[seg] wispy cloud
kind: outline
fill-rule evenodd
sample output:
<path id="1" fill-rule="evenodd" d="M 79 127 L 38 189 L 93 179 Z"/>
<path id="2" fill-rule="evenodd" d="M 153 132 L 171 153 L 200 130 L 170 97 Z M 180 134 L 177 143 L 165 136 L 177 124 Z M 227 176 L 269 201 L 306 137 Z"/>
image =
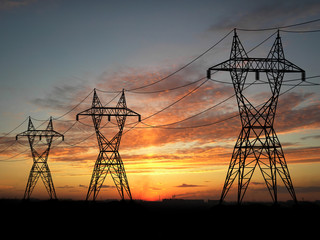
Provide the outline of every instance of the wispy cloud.
<path id="1" fill-rule="evenodd" d="M 199 187 L 203 187 L 203 185 L 188 184 L 183 183 L 183 184 L 177 186 L 175 187 L 184 188 L 188 188 Z"/>
<path id="2" fill-rule="evenodd" d="M 296 20 L 309 18 L 315 15 L 319 14 L 318 10 L 320 6 L 320 2 L 312 0 L 302 1 L 285 1 L 271 0 L 273 1 L 268 1 L 263 5 L 259 5 L 256 7 L 251 8 L 247 8 L 247 11 L 243 11 L 236 14 L 232 11 L 232 15 L 225 14 L 224 18 L 222 18 L 217 22 L 211 25 L 209 31 L 223 30 L 227 29 L 238 28 L 246 28 L 250 29 L 261 28 L 267 28 L 287 25 L 292 24 L 300 21 Z"/>
<path id="3" fill-rule="evenodd" d="M 6 10 L 10 9 L 15 8 L 26 6 L 34 3 L 38 1 L 39 0 L 0 0 L 0 10 Z"/>
<path id="4" fill-rule="evenodd" d="M 312 139 L 320 139 L 320 135 L 316 135 L 312 136 L 308 136 L 300 138 L 303 140 Z"/>
<path id="5" fill-rule="evenodd" d="M 50 91 L 46 92 L 44 97 L 39 97 L 32 99 L 31 98 L 31 103 L 35 104 L 34 105 L 43 109 L 49 110 L 59 110 L 62 112 L 72 108 L 76 103 L 77 105 L 77 101 L 81 101 L 81 96 L 85 96 L 85 92 L 88 91 L 89 93 L 87 86 L 83 83 L 70 85 L 66 84 L 62 84 L 56 85 L 52 87 Z"/>

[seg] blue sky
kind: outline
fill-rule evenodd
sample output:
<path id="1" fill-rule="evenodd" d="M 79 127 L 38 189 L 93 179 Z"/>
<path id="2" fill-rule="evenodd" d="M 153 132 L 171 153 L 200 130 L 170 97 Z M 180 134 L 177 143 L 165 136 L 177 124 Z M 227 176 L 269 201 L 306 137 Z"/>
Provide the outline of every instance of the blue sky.
<path id="1" fill-rule="evenodd" d="M 144 77 L 154 73 L 162 76 L 175 70 L 201 53 L 235 27 L 244 28 L 261 28 L 288 25 L 314 19 L 320 17 L 320 4 L 316 1 L 203 1 L 100 1 L 22 0 L 18 1 L 8 0 L 0 0 L 0 28 L 1 32 L 0 47 L 0 109 L 1 121 L 0 132 L 4 133 L 13 128 L 30 115 L 40 119 L 45 119 L 52 115 L 63 114 L 95 86 L 107 90 L 109 82 L 117 82 L 117 78 L 136 76 L 127 83 L 119 80 L 117 84 L 112 84 L 117 90 L 128 87 L 129 82 L 139 85 L 142 80 L 152 82 Z M 320 53 L 318 45 L 319 33 L 300 34 L 282 33 L 286 57 L 307 71 L 307 76 L 318 75 L 318 57 Z M 231 36 L 190 67 L 189 79 L 205 75 L 206 69 L 228 57 L 231 40 Z M 272 33 L 273 32 L 238 32 L 247 51 Z M 269 49 L 273 39 L 251 53 L 262 58 Z M 294 29 L 320 29 L 320 22 L 296 28 Z M 318 92 L 318 88 L 304 87 L 304 91 Z M 137 98 L 133 97 L 134 105 L 139 105 Z M 165 82 L 171 85 L 174 80 Z"/>
<path id="2" fill-rule="evenodd" d="M 105 72 L 125 71 L 131 68 L 138 68 L 142 70 L 157 69 L 179 66 L 204 50 L 227 32 L 234 27 L 253 28 L 289 24 L 315 18 L 319 12 L 317 1 L 289 1 L 240 1 L 155 1 L 79 1 L 37 0 L 14 1 L 2 0 L 0 7 L 0 29 L 2 34 L 0 42 L 0 79 L 2 86 L 0 111 L 8 111 L 11 104 L 15 103 L 15 111 L 26 109 L 20 105 L 29 102 L 35 97 L 50 93 L 53 87 L 65 84 L 76 85 L 87 81 L 89 86 L 95 86 L 94 82 Z M 287 44 L 292 44 L 293 51 L 288 50 L 290 57 L 294 58 L 297 63 L 304 63 L 307 57 L 311 58 L 307 65 L 314 70 L 317 53 L 310 57 L 310 52 L 320 53 L 318 49 L 313 49 L 318 37 L 311 34 L 307 36 L 291 36 Z M 243 38 L 250 39 L 254 38 L 255 42 L 267 35 L 261 34 L 252 35 L 248 34 Z M 29 104 L 27 108 L 29 112 L 33 106 Z M 298 52 L 297 46 L 301 47 L 302 51 Z"/>

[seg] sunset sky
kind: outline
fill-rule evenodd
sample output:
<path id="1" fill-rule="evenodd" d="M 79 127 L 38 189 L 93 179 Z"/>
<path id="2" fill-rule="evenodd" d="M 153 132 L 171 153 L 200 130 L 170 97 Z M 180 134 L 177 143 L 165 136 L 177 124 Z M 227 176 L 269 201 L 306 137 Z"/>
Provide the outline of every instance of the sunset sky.
<path id="1" fill-rule="evenodd" d="M 224 38 L 232 29 L 258 29 L 292 25 L 320 18 L 320 3 L 316 0 L 294 1 L 271 0 L 266 1 L 174 0 L 157 1 L 91 0 L 0 0 L 0 198 L 22 198 L 32 163 L 32 159 L 27 139 L 15 140 L 15 135 L 26 130 L 28 125 L 27 119 L 30 115 L 36 128 L 45 129 L 50 116 L 57 119 L 53 120 L 54 130 L 65 134 L 65 142 L 59 139 L 54 142 L 48 161 L 58 199 L 85 199 L 94 164 L 98 154 L 98 147 L 91 118 L 82 118 L 76 123 L 76 114 L 90 107 L 95 87 L 102 103 L 115 106 L 120 96 L 119 92 L 124 88 L 128 107 L 141 115 L 142 121 L 134 129 L 136 119 L 128 117 L 120 147 L 120 151 L 134 199 L 153 200 L 168 198 L 201 199 L 219 199 L 235 142 L 241 129 L 235 97 L 230 98 L 234 93 L 230 75 L 222 72 L 213 75 L 213 79 L 220 81 L 206 81 L 206 69 L 229 58 L 233 33 Z M 298 200 L 320 200 L 320 87 L 306 82 L 280 96 L 274 127 L 282 145 Z M 320 20 L 309 24 L 283 29 L 297 32 L 280 32 L 286 58 L 306 71 L 307 78 L 320 75 L 319 61 L 320 51 L 320 32 L 300 32 L 308 30 L 320 30 Z M 266 57 L 276 37 L 276 30 L 262 31 L 238 31 L 240 40 L 251 57 Z M 244 201 L 272 201 L 259 170 L 255 170 Z M 249 99 L 257 105 L 263 103 L 271 93 L 268 85 L 261 84 L 248 87 L 245 92 Z M 107 176 L 98 199 L 120 199 L 111 177 Z M 221 43 L 179 72 L 156 84 L 135 90 L 131 90 L 158 81 L 176 71 L 222 39 Z M 291 80 L 282 85 L 282 93 L 299 83 L 300 74 L 286 74 L 284 80 Z M 31 197 L 47 199 L 48 195 L 40 179 Z M 279 177 L 279 200 L 290 200 L 290 196 Z M 115 132 L 115 118 L 103 128 L 106 137 L 112 137 Z M 230 201 L 236 200 L 236 184 L 225 200 Z M 319 85 L 320 77 L 306 80 Z M 250 84 L 255 78 L 249 74 L 247 80 Z M 39 141 L 38 147 L 43 147 Z"/>

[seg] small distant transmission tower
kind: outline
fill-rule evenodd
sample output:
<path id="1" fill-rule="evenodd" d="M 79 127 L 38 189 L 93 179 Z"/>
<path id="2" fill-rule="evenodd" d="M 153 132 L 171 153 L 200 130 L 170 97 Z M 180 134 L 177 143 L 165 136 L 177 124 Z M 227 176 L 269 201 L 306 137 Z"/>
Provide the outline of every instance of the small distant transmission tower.
<path id="1" fill-rule="evenodd" d="M 57 199 L 56 193 L 54 187 L 50 170 L 47 162 L 53 138 L 60 137 L 64 140 L 64 136 L 61 134 L 53 130 L 52 118 L 51 116 L 47 128 L 44 130 L 36 130 L 29 116 L 28 130 L 16 135 L 16 141 L 20 137 L 25 136 L 23 137 L 28 137 L 29 144 L 30 146 L 33 159 L 33 164 L 29 176 L 26 188 L 24 195 L 24 199 L 29 199 L 38 180 L 40 176 L 42 180 L 49 195 L 50 199 Z M 35 140 L 38 135 L 40 141 L 43 137 L 47 146 L 46 150 L 40 153 L 34 148 L 35 144 Z"/>
<path id="2" fill-rule="evenodd" d="M 132 197 L 123 163 L 119 153 L 119 147 L 126 119 L 129 116 L 137 116 L 139 121 L 141 121 L 141 116 L 137 113 L 128 108 L 127 108 L 124 89 L 116 107 L 104 107 L 101 103 L 95 89 L 91 108 L 77 114 L 76 119 L 78 120 L 79 116 L 84 115 L 91 116 L 94 126 L 98 142 L 100 152 L 98 156 L 94 167 L 90 184 L 87 193 L 86 200 L 88 200 L 93 193 L 92 199 L 96 200 L 103 183 L 108 173 L 111 175 L 122 200 L 124 199 L 124 189 L 131 201 Z M 119 131 L 110 141 L 100 132 L 100 126 L 103 116 L 108 116 L 108 121 L 110 121 L 112 116 L 116 118 Z"/>
<path id="3" fill-rule="evenodd" d="M 211 71 L 229 71 L 231 76 L 236 96 L 242 125 L 242 129 L 234 148 L 220 200 L 221 203 L 226 196 L 236 178 L 238 179 L 238 191 L 237 202 L 241 203 L 249 184 L 254 171 L 258 165 L 273 201 L 277 204 L 277 174 L 279 175 L 291 196 L 294 201 L 297 201 L 291 178 L 289 172 L 281 145 L 273 127 L 280 90 L 283 81 L 284 73 L 301 73 L 303 82 L 305 79 L 305 71 L 287 60 L 285 58 L 279 31 L 275 41 L 267 57 L 268 58 L 249 58 L 240 41 L 234 29 L 234 34 L 230 57 L 230 59 L 214 66 L 208 69 L 207 76 L 211 78 Z M 248 72 L 255 72 L 256 80 L 259 80 L 259 72 L 265 72 L 269 83 L 272 95 L 260 108 L 253 106 L 243 94 L 246 79 Z"/>

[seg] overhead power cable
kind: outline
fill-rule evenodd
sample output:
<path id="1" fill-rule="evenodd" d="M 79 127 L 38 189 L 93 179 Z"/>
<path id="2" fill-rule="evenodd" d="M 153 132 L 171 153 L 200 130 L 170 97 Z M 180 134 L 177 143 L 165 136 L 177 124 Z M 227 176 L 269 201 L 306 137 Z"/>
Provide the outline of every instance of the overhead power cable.
<path id="1" fill-rule="evenodd" d="M 301 82 L 301 78 L 294 78 L 296 79 L 283 80 L 282 85 L 283 86 L 295 86 L 295 84 L 288 84 L 287 82 L 299 81 L 300 80 Z M 233 83 L 231 82 L 223 81 L 215 79 L 210 79 L 211 81 L 223 84 L 233 85 Z M 320 83 L 315 83 L 307 81 L 303 81 L 306 83 L 309 83 L 307 84 L 301 84 L 298 86 L 313 86 L 320 85 Z M 266 81 L 258 80 L 259 81 L 255 83 L 255 85 L 268 84 L 270 84 Z M 316 76 L 305 77 L 305 79 L 309 79 L 318 78 L 320 77 L 320 75 L 314 75 Z M 244 83 L 244 85 L 250 85 L 253 83 Z"/>
<path id="2" fill-rule="evenodd" d="M 172 129 L 183 129 L 198 128 L 210 126 L 224 122 L 239 116 L 241 114 L 237 113 L 226 118 L 209 123 L 202 124 L 198 125 L 189 126 L 179 127 L 166 127 L 166 125 L 152 125 L 142 122 L 140 122 L 146 126 L 147 127 L 135 127 L 138 128 L 153 128 Z M 297 87 L 304 81 L 301 81 L 285 91 L 280 94 L 279 96 L 283 95 L 287 93 L 296 87 Z M 257 107 L 261 106 L 266 103 L 262 103 L 256 106 Z"/>
<path id="3" fill-rule="evenodd" d="M 197 57 L 188 63 L 172 73 L 162 78 L 155 82 L 139 87 L 127 90 L 135 93 L 152 93 L 161 92 L 165 91 L 178 89 L 199 82 L 205 78 L 202 78 L 193 82 L 180 86 L 165 90 L 161 90 L 148 92 L 133 92 L 136 90 L 151 86 L 170 77 L 175 74 L 182 70 L 197 60 L 215 47 L 221 42 L 228 36 L 229 36 L 232 31 L 227 34 L 215 44 L 208 49 Z M 315 32 L 319 32 L 320 30 L 283 30 L 283 29 L 312 23 L 320 21 L 320 19 L 313 20 L 295 24 L 278 27 L 271 28 L 257 29 L 246 29 L 238 28 L 238 30 L 247 31 L 260 31 L 280 29 L 284 32 L 300 33 Z M 183 99 L 188 96 L 202 86 L 208 79 L 194 89 L 179 99 L 163 109 L 147 117 L 143 120 L 147 119 L 167 109 Z M 57 120 L 65 116 L 76 108 L 88 98 L 91 94 L 93 89 L 87 96 L 76 105 L 68 111 L 62 115 L 52 119 Z M 320 85 L 320 84 L 305 81 L 311 85 L 308 85 L 299 83 L 298 85 L 283 84 L 283 85 L 294 86 L 288 90 L 290 90 L 295 87 L 300 86 Z M 18 126 L 11 131 L 0 138 L 0 139 L 10 134 L 24 123 L 27 119 Z M 262 44 L 274 35 L 274 33 L 254 48 L 249 51 L 250 52 Z M 115 92 L 106 91 L 98 89 L 98 91 L 110 93 L 114 93 Z M 75 124 L 74 122 L 71 127 L 65 132 L 68 132 Z M 209 80 L 218 82 L 218 80 L 211 79 Z M 264 82 L 256 83 L 257 84 L 264 84 Z M 318 77 L 319 76 L 307 77 L 310 78 Z M 42 120 L 34 119 L 40 121 L 48 121 L 46 120 Z M 196 116 L 202 113 L 200 113 L 195 115 Z M 186 119 L 192 118 L 192 116 Z M 130 130 L 134 128 L 133 126 Z M 222 81 L 219 82 L 223 83 Z M 119 91 L 116 92 L 119 93 Z"/>
<path id="4" fill-rule="evenodd" d="M 167 124 L 165 124 L 154 126 L 144 123 L 142 123 L 151 127 L 164 127 L 176 124 L 190 119 L 200 115 L 208 111 L 213 109 L 233 98 L 236 94 L 234 94 L 230 96 L 221 101 L 210 107 L 198 113 L 184 119 L 174 122 Z M 253 81 L 255 82 L 249 83 L 251 84 L 247 86 L 242 90 L 245 90 L 255 83 L 258 80 Z M 171 129 L 176 129 L 174 128 L 173 128 Z"/>
<path id="5" fill-rule="evenodd" d="M 127 91 L 133 91 L 148 87 L 154 85 L 167 79 L 176 74 L 187 67 L 200 58 L 217 46 L 219 44 L 230 35 L 233 31 L 232 29 L 230 32 L 229 32 L 217 42 L 202 53 L 200 55 L 193 59 L 189 62 L 181 67 L 175 71 L 160 79 L 152 83 L 129 89 L 124 89 Z"/>
<path id="6" fill-rule="evenodd" d="M 2 136 L 0 138 L 1 139 L 7 136 L 17 129 L 25 123 L 29 118 L 28 117 L 16 127 L 9 132 Z"/>
<path id="7" fill-rule="evenodd" d="M 94 90 L 91 90 L 89 94 L 85 97 L 78 103 L 73 107 L 65 113 L 57 117 L 55 117 L 51 118 L 56 121 L 64 121 L 66 122 L 71 121 L 75 121 L 73 120 L 61 120 L 61 118 L 62 118 L 74 110 L 80 105 L 92 94 Z M 39 119 L 32 117 L 31 118 L 31 119 L 37 121 L 41 121 L 45 122 L 49 120 L 47 119 Z"/>
<path id="8" fill-rule="evenodd" d="M 267 28 L 253 29 L 237 28 L 236 29 L 240 31 L 263 31 L 276 30 L 281 29 L 294 27 L 308 24 L 316 22 L 319 22 L 320 21 L 320 17 L 319 19 L 316 19 L 308 21 L 298 23 L 289 25 L 274 27 Z"/>
<path id="9" fill-rule="evenodd" d="M 172 125 L 186 120 L 190 119 L 203 113 L 214 108 L 214 107 L 218 106 L 223 103 L 232 98 L 232 97 L 236 95 L 234 93 L 233 95 L 227 98 L 219 103 L 218 103 L 212 107 L 209 108 L 205 110 L 187 118 L 183 120 L 180 120 L 180 121 L 168 124 L 165 125 L 169 126 L 167 125 Z M 248 53 L 252 52 L 254 50 L 258 47 L 260 46 L 268 40 L 274 35 L 278 32 L 275 32 L 269 36 L 261 42 L 249 50 Z M 152 115 L 146 118 L 142 119 L 142 121 L 147 119 L 151 116 L 155 115 L 155 114 L 159 113 L 175 104 L 181 100 L 183 99 L 177 99 L 179 100 L 175 102 L 164 109 L 163 109 Z M 247 87 L 244 89 L 246 89 L 252 85 L 253 84 L 257 82 L 255 80 L 253 83 L 249 83 Z M 215 81 L 219 81 L 214 79 L 209 78 L 208 80 Z M 199 79 L 201 80 L 205 78 L 206 77 Z M 184 98 L 185 96 L 181 97 Z"/>
<path id="10" fill-rule="evenodd" d="M 58 117 L 54 118 L 53 119 L 53 120 L 57 120 L 65 116 L 69 113 L 73 111 L 75 109 L 87 99 L 93 92 L 93 90 L 91 90 L 91 92 L 83 99 L 81 101 L 68 111 L 62 115 Z"/>
<path id="11" fill-rule="evenodd" d="M 7 149 L 15 144 L 16 144 L 17 141 L 15 140 L 11 140 L 12 143 L 11 144 L 7 146 L 3 149 L 0 151 L 0 154 L 7 150 Z M 9 140 L 8 142 L 10 142 Z"/>
<path id="12" fill-rule="evenodd" d="M 280 30 L 281 32 L 292 33 L 311 33 L 320 32 L 320 29 L 315 29 L 317 30 Z"/>
<path id="13" fill-rule="evenodd" d="M 216 81 L 213 79 L 207 79 L 207 80 L 180 98 L 174 102 L 162 109 L 150 115 L 143 119 L 141 120 L 143 121 L 156 115 L 171 107 L 186 97 L 190 95 L 203 85 L 203 84 L 209 80 L 214 81 Z M 249 50 L 248 53 L 252 52 L 254 50 L 258 47 L 260 46 L 268 40 L 274 35 L 278 32 L 275 32 L 269 36 L 261 42 L 254 47 Z M 180 122 L 181 122 L 199 115 L 204 112 L 208 111 L 208 109 L 204 110 L 204 111 L 189 117 L 183 120 L 177 121 Z M 203 77 L 198 80 L 194 81 L 197 82 L 205 79 L 207 77 Z M 245 89 L 252 85 L 254 83 L 250 83 Z M 221 101 L 223 102 L 216 104 L 219 105 L 227 100 L 225 100 Z M 175 123 L 171 123 L 167 125 L 172 125 L 178 123 L 176 122 Z M 132 125 L 137 123 L 135 122 L 132 123 L 127 125 Z M 86 124 L 81 122 L 81 124 L 88 126 L 90 126 Z M 233 95 L 230 97 L 226 99 L 231 99 L 234 95 Z M 210 109 L 214 108 L 212 107 L 208 108 Z M 256 82 L 255 80 L 254 84 Z M 165 90 L 160 90 L 163 91 Z"/>
<path id="14" fill-rule="evenodd" d="M 209 80 L 211 80 L 212 79 L 207 79 L 207 80 L 203 82 L 198 86 L 180 98 L 174 102 L 162 109 L 154 113 L 143 119 L 141 120 L 143 121 L 156 115 L 160 113 L 174 105 L 179 102 L 186 97 L 190 95 L 203 85 L 205 83 Z M 260 46 L 273 36 L 273 35 L 277 33 L 275 32 L 251 49 L 247 52 L 249 53 L 256 49 L 256 48 Z M 230 31 L 224 38 L 219 41 L 219 42 L 226 38 L 230 33 Z M 200 80 L 198 81 L 203 80 L 207 77 L 202 77 L 204 78 L 198 79 Z M 203 53 L 202 56 L 204 55 Z"/>
<path id="15" fill-rule="evenodd" d="M 190 83 L 180 86 L 169 89 L 160 90 L 145 92 L 137 92 L 133 91 L 136 90 L 150 86 L 155 84 L 168 78 L 172 76 L 191 64 L 211 50 L 215 47 L 221 42 L 228 36 L 229 36 L 232 31 L 228 33 L 215 44 L 208 49 L 197 57 L 176 71 L 157 81 L 153 83 L 145 85 L 140 87 L 127 90 L 125 91 L 130 91 L 133 93 L 137 93 L 141 94 L 146 93 L 157 93 L 166 91 L 175 90 L 198 82 L 204 79 L 204 78 L 199 79 L 191 83 Z M 54 120 L 58 120 L 66 115 L 72 111 L 76 108 L 90 96 L 93 91 L 93 89 L 89 94 L 76 105 L 71 109 L 67 112 L 59 117 L 53 118 Z M 166 107 L 166 108 L 159 111 L 151 115 L 146 118 L 145 119 L 149 118 L 159 113 L 172 106 L 187 96 L 189 96 L 193 91 L 189 92 L 186 96 L 184 96 L 180 99 Z M 273 36 L 276 32 L 272 34 L 267 38 L 250 50 L 248 53 L 252 51 L 261 45 Z M 109 91 L 98 89 L 95 90 L 106 93 L 121 93 L 118 91 Z M 110 103 L 114 98 L 109 102 L 106 105 Z"/>
<path id="16" fill-rule="evenodd" d="M 177 100 L 160 110 L 152 114 L 147 117 L 143 118 L 142 121 L 150 118 L 160 113 L 174 105 L 179 102 L 183 99 L 190 95 L 200 88 L 202 85 L 206 83 L 209 79 L 207 79 L 206 78 L 207 77 L 204 77 L 200 80 L 204 80 L 205 79 L 207 80 L 204 81 L 199 85 Z"/>
<path id="17" fill-rule="evenodd" d="M 204 79 L 202 78 L 199 79 L 191 82 L 190 82 L 186 84 L 175 87 L 170 88 L 166 89 L 150 91 L 130 91 L 130 93 L 139 94 L 150 94 L 157 93 L 166 92 L 179 89 L 184 87 L 189 86 L 196 83 L 197 83 Z"/>
<path id="18" fill-rule="evenodd" d="M 218 103 L 217 104 L 194 115 L 176 122 L 172 123 L 155 126 L 150 125 L 148 126 L 155 127 L 164 127 L 179 123 L 187 120 L 197 116 L 205 112 L 214 108 L 215 107 L 220 105 L 220 104 L 225 102 L 235 96 L 235 94 L 231 96 Z M 278 32 L 275 32 L 254 47 L 248 51 L 248 53 L 252 52 L 254 50 L 258 47 L 260 46 L 277 33 Z M 284 83 L 283 85 L 292 86 L 294 87 L 290 88 L 286 91 L 284 93 L 298 86 L 311 86 L 312 85 L 310 84 L 318 85 L 315 83 L 307 82 L 310 83 L 309 85 L 303 84 L 305 85 L 302 85 L 302 80 L 298 85 L 296 84 L 293 85 Z M 251 83 L 246 83 L 249 85 L 248 86 L 244 88 L 246 89 L 252 85 L 255 84 L 266 84 L 263 82 L 257 83 L 257 80 Z M 214 79 L 208 79 L 215 82 L 216 82 L 232 84 L 232 83 L 221 81 Z M 320 76 L 320 75 L 315 75 L 317 76 L 314 76 L 306 78 L 306 79 L 311 78 L 315 78 Z M 301 80 L 301 78 L 297 79 L 293 79 L 296 80 Z M 208 126 L 206 125 L 201 125 L 201 127 L 204 126 Z M 173 127 L 169 129 L 175 129 Z M 142 124 L 149 125 L 145 123 L 144 123 Z M 147 119 L 146 117 L 145 119 L 141 119 L 143 120 Z M 191 127 L 186 127 L 189 128 L 193 128 Z M 233 118 L 234 116 L 230 117 Z M 209 123 L 208 127 L 210 125 Z"/>

